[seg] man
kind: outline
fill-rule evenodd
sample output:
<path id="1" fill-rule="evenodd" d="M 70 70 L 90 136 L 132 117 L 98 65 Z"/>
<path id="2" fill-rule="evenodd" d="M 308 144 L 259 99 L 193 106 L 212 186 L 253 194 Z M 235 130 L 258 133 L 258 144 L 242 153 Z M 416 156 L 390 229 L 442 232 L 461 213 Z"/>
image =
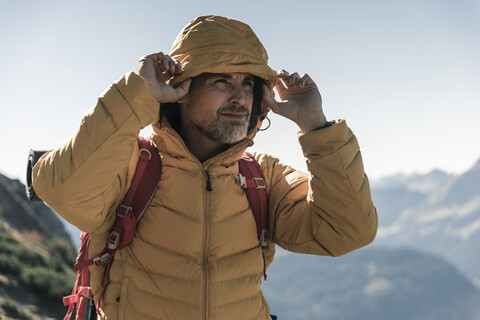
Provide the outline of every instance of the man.
<path id="1" fill-rule="evenodd" d="M 91 234 L 90 257 L 95 257 L 103 250 L 119 204 L 130 184 L 139 155 L 136 138 L 142 128 L 151 123 L 154 130 L 152 138 L 161 155 L 163 170 L 157 192 L 137 228 L 133 242 L 115 255 L 103 300 L 104 319 L 270 319 L 270 311 L 260 288 L 263 271 L 273 260 L 275 243 L 293 252 L 338 256 L 370 243 L 376 235 L 377 219 L 356 139 L 343 120 L 333 125 L 325 118 L 318 90 L 311 78 L 282 70 L 276 73 L 268 67 L 265 49 L 250 28 L 241 22 L 219 16 L 204 16 L 191 21 L 178 36 L 169 55 L 157 52 L 140 59 L 138 75 L 131 72 L 111 86 L 99 99 L 96 108 L 86 115 L 74 137 L 58 149 L 44 156 L 34 168 L 32 176 L 37 194 L 68 221 Z M 255 136 L 269 109 L 292 120 L 300 126 L 299 140 L 308 164 L 310 175 L 297 171 L 264 154 L 255 155 L 264 176 L 268 192 L 270 236 L 267 248 L 262 250 L 257 238 L 255 221 L 242 188 L 236 184 L 238 161 Z M 105 269 L 90 267 L 92 290 L 97 301 Z M 279 102 L 272 97 L 273 86 L 279 94 Z"/>

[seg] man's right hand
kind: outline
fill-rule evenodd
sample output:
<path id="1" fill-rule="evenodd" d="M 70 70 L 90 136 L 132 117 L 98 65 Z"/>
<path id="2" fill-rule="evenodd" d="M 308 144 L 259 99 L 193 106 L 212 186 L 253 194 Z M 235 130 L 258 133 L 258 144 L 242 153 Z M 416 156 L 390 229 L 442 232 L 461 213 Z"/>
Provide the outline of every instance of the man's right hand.
<path id="1" fill-rule="evenodd" d="M 161 103 L 166 102 L 175 102 L 188 93 L 189 87 L 192 79 L 187 79 L 174 88 L 166 83 L 166 81 L 183 72 L 179 60 L 174 60 L 168 55 L 159 52 L 159 53 L 152 54 L 142 57 L 139 62 L 138 69 L 138 73 L 145 81 L 147 85 L 148 85 L 157 101 Z"/>

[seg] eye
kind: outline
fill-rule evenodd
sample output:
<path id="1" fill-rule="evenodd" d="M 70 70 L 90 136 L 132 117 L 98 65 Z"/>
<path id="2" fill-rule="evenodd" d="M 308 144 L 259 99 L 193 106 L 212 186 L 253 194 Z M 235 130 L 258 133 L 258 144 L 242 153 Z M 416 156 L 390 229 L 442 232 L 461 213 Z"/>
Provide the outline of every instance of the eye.
<path id="1" fill-rule="evenodd" d="M 222 88 L 227 87 L 229 84 L 228 80 L 223 78 L 220 78 L 214 81 L 214 85 L 219 87 Z"/>
<path id="2" fill-rule="evenodd" d="M 245 80 L 243 84 L 244 86 L 252 88 L 254 87 L 254 81 L 252 80 Z"/>

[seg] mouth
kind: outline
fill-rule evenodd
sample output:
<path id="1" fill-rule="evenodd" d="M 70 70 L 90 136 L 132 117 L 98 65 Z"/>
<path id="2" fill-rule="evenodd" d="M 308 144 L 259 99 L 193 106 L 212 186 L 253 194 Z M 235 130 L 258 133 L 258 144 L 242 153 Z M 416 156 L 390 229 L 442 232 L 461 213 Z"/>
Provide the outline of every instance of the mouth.
<path id="1" fill-rule="evenodd" d="M 226 112 L 222 112 L 221 115 L 222 116 L 229 119 L 239 121 L 245 120 L 247 116 L 247 114 L 243 112 L 238 112 L 228 111 L 224 111 Z"/>

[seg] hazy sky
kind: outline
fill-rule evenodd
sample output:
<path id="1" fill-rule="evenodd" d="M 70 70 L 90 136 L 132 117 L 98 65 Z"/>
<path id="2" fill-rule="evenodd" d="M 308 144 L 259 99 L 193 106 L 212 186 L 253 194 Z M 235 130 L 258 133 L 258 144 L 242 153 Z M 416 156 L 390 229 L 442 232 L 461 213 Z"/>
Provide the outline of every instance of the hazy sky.
<path id="1" fill-rule="evenodd" d="M 344 118 L 357 136 L 361 147 L 367 174 L 374 178 L 398 172 L 425 172 L 437 168 L 456 173 L 464 172 L 480 158 L 480 4 L 480 0 L 442 0 L 250 1 L 77 1 L 0 1 L 0 146 L 1 150 L 0 172 L 23 181 L 27 155 L 30 148 L 45 149 L 57 147 L 74 133 L 84 113 L 96 104 L 96 98 L 114 81 L 127 72 L 136 70 L 138 57 L 157 51 L 168 52 L 174 39 L 183 26 L 196 16 L 208 14 L 224 15 L 244 21 L 252 27 L 266 47 L 272 68 L 307 73 L 315 80 L 323 96 L 325 113 L 331 119 Z M 296 137 L 297 125 L 271 114 L 272 124 L 270 129 L 258 135 L 253 149 L 265 151 L 300 169 L 306 168 Z"/>

